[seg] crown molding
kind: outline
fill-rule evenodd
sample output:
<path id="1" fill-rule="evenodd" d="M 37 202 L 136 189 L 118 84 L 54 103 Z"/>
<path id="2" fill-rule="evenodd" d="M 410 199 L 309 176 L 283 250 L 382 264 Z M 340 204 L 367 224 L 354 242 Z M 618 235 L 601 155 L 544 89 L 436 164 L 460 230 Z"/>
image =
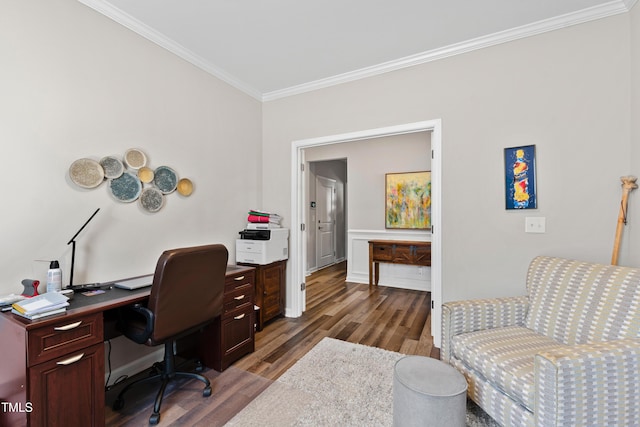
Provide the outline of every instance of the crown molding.
<path id="1" fill-rule="evenodd" d="M 604 4 L 519 27 L 447 46 L 345 73 L 279 90 L 263 93 L 223 70 L 104 0 L 77 0 L 85 5 L 173 53 L 190 63 L 252 97 L 260 101 L 265 102 L 308 92 L 374 76 L 430 62 L 551 31 L 627 12 L 636 4 L 638 0 L 614 0 Z"/>
<path id="2" fill-rule="evenodd" d="M 263 94 L 258 90 L 243 82 L 199 56 L 184 47 L 178 43 L 155 30 L 118 8 L 103 0 L 77 0 L 80 2 L 145 38 L 176 55 L 206 72 L 214 76 L 250 96 L 260 101 L 262 100 Z"/>
<path id="3" fill-rule="evenodd" d="M 637 0 L 615 0 L 604 4 L 519 27 L 458 43 L 365 68 L 291 87 L 266 93 L 262 96 L 262 102 L 270 101 L 370 77 L 401 69 L 410 67 L 469 52 L 496 45 L 571 26 L 615 15 L 627 12 Z"/>

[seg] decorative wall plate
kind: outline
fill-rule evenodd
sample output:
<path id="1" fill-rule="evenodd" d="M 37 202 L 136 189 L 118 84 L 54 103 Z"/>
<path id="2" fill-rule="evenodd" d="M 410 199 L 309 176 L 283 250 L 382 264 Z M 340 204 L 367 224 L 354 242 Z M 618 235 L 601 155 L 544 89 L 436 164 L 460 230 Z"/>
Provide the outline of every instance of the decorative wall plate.
<path id="1" fill-rule="evenodd" d="M 191 195 L 193 191 L 193 183 L 187 178 L 184 178 L 180 179 L 177 185 L 177 190 L 180 195 L 187 196 Z"/>
<path id="2" fill-rule="evenodd" d="M 110 189 L 112 194 L 118 201 L 125 202 L 133 202 L 140 196 L 142 189 L 142 184 L 136 175 L 130 172 L 124 172 L 120 177 L 110 181 Z"/>
<path id="3" fill-rule="evenodd" d="M 124 162 L 129 169 L 137 170 L 147 165 L 147 161 L 146 155 L 142 151 L 138 149 L 133 148 L 126 151 L 124 157 Z"/>
<path id="4" fill-rule="evenodd" d="M 156 168 L 154 176 L 154 183 L 157 188 L 164 194 L 168 194 L 174 191 L 176 188 L 178 180 L 175 171 L 169 167 L 165 166 L 161 166 Z"/>
<path id="5" fill-rule="evenodd" d="M 139 201 L 143 209 L 149 212 L 157 212 L 163 207 L 164 203 L 164 196 L 162 192 L 156 188 L 150 187 L 144 189 L 141 194 Z"/>
<path id="6" fill-rule="evenodd" d="M 138 171 L 138 178 L 144 183 L 150 183 L 152 182 L 154 178 L 154 174 L 153 170 L 148 167 L 144 166 L 145 167 L 141 167 Z"/>
<path id="7" fill-rule="evenodd" d="M 69 175 L 71 180 L 77 185 L 84 188 L 95 188 L 103 182 L 105 176 L 103 167 L 97 161 L 86 158 L 76 160 L 72 163 L 69 169 Z"/>
<path id="8" fill-rule="evenodd" d="M 100 164 L 103 168 L 105 177 L 109 179 L 114 179 L 120 177 L 124 171 L 124 166 L 121 160 L 113 156 L 106 156 L 100 160 Z"/>
<path id="9" fill-rule="evenodd" d="M 131 148 L 126 150 L 123 157 L 115 156 L 103 156 L 99 162 L 88 158 L 81 158 L 72 163 L 69 169 L 69 176 L 73 183 L 84 188 L 95 188 L 108 179 L 108 190 L 116 201 L 127 203 L 139 200 L 141 208 L 149 212 L 158 212 L 164 205 L 166 195 L 175 192 L 187 198 L 194 192 L 194 184 L 189 178 L 180 179 L 175 170 L 168 166 L 160 166 L 154 169 L 149 166 L 146 154 L 138 148 Z"/>

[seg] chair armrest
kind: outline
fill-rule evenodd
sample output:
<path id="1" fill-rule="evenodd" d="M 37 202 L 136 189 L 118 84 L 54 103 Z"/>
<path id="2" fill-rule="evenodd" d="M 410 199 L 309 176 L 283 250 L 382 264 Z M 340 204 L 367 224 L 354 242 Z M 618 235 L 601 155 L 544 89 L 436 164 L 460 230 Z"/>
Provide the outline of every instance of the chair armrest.
<path id="1" fill-rule="evenodd" d="M 640 418 L 640 377 L 638 373 L 640 369 L 640 339 L 625 339 L 563 347 L 542 352 L 535 356 L 534 372 L 535 376 L 535 425 L 546 426 L 589 425 L 629 425 L 637 422 Z"/>
<path id="2" fill-rule="evenodd" d="M 139 344 L 143 344 L 148 341 L 153 331 L 155 317 L 153 312 L 140 304 L 133 305 L 122 307 L 119 311 L 118 325 L 123 334 L 133 341 Z"/>
<path id="3" fill-rule="evenodd" d="M 528 298 L 525 296 L 500 298 L 469 300 L 444 303 L 442 307 L 442 340 L 440 354 L 441 359 L 449 364 L 451 339 L 457 335 L 480 330 L 519 325 L 523 325 L 528 307 Z"/>

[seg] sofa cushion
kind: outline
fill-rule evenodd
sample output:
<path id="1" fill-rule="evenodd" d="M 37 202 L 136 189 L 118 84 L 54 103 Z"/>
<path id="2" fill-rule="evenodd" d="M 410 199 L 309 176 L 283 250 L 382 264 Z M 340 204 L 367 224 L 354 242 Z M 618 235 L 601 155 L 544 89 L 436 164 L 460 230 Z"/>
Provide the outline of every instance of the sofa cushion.
<path id="1" fill-rule="evenodd" d="M 541 334 L 568 345 L 640 337 L 640 269 L 598 264 L 552 257 L 537 257 L 531 262 L 527 277 L 527 287 L 529 299 L 529 308 L 525 321 L 525 326 Z"/>
<path id="2" fill-rule="evenodd" d="M 531 330 L 520 326 L 512 326 L 503 328 L 489 329 L 458 335 L 452 338 L 452 348 L 453 358 L 461 361 L 470 369 L 475 371 L 502 392 L 510 396 L 531 411 L 533 411 L 535 390 L 534 377 L 534 355 L 540 351 L 566 346 Z"/>

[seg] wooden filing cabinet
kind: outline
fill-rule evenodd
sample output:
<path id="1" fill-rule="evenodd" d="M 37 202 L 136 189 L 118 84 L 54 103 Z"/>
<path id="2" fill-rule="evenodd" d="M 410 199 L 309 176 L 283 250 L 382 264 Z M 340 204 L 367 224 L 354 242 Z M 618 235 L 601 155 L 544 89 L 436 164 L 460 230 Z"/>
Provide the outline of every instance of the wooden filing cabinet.
<path id="1" fill-rule="evenodd" d="M 256 305 L 260 308 L 257 323 L 257 328 L 260 332 L 264 323 L 276 317 L 284 314 L 286 291 L 286 260 L 281 260 L 269 264 L 263 265 L 239 263 L 239 265 L 243 265 L 255 267 L 256 271 L 255 294 Z"/>
<path id="2" fill-rule="evenodd" d="M 102 313 L 95 313 L 91 315 L 55 317 L 35 322 L 24 321 L 16 316 L 3 316 L 0 327 L 5 335 L 10 330 L 16 334 L 21 334 L 26 343 L 13 342 L 13 348 L 4 348 L 3 361 L 0 365 L 0 374 L 4 378 L 15 378 L 16 382 L 5 382 L 13 386 L 13 390 L 0 390 L 3 399 L 17 406 L 11 412 L 2 411 L 0 425 L 28 426 L 68 425 L 99 426 L 104 425 L 104 354 Z"/>
<path id="3" fill-rule="evenodd" d="M 223 301 L 223 311 L 221 315 L 202 335 L 202 339 L 208 340 L 213 338 L 213 344 L 218 348 L 214 352 L 207 351 L 202 353 L 201 358 L 206 365 L 218 371 L 223 371 L 235 361 L 245 355 L 254 351 L 255 347 L 255 299 L 254 295 L 255 289 L 255 271 L 252 267 L 228 266 Z"/>

